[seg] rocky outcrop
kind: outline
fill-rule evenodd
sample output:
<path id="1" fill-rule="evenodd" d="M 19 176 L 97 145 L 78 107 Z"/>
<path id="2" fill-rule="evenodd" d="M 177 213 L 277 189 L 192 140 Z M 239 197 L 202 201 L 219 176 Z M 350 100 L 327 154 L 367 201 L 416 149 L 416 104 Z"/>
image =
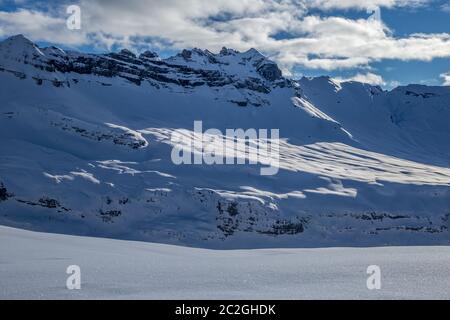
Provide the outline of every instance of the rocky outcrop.
<path id="1" fill-rule="evenodd" d="M 139 149 L 148 146 L 148 142 L 141 134 L 136 131 L 123 127 L 111 125 L 107 126 L 103 125 L 95 125 L 73 118 L 54 113 L 44 113 L 43 115 L 47 121 L 50 121 L 50 125 L 59 128 L 64 131 L 76 134 L 84 138 L 100 142 L 111 142 L 116 145 L 125 146 L 134 149 Z"/>
<path id="2" fill-rule="evenodd" d="M 5 201 L 14 196 L 13 194 L 8 192 L 8 191 L 2 182 L 0 182 L 0 202 Z"/>
<path id="3" fill-rule="evenodd" d="M 270 81 L 274 81 L 282 78 L 282 73 L 281 71 L 275 63 L 264 63 L 257 67 L 257 69 L 258 73 L 265 79 Z"/>
<path id="4" fill-rule="evenodd" d="M 27 200 L 21 199 L 17 199 L 17 202 L 25 204 L 31 206 L 37 206 L 49 209 L 56 209 L 58 213 L 71 211 L 70 209 L 63 206 L 62 206 L 58 200 L 57 200 L 46 196 L 42 197 L 36 201 Z"/>
<path id="5" fill-rule="evenodd" d="M 173 57 L 163 60 L 155 52 L 146 51 L 138 56 L 126 48 L 116 53 L 100 54 L 85 54 L 73 52 L 69 53 L 55 47 L 41 49 L 23 36 L 6 39 L 0 46 L 15 48 L 19 43 L 23 52 L 18 53 L 25 64 L 32 66 L 37 70 L 32 77 L 38 85 L 42 85 L 44 81 L 49 81 L 56 87 L 70 87 L 70 81 L 76 84 L 72 75 L 71 79 L 65 76 L 69 74 L 92 75 L 103 77 L 118 77 L 140 86 L 144 82 L 148 82 L 158 88 L 158 84 L 179 86 L 189 88 L 201 86 L 220 87 L 231 85 L 240 90 L 247 90 L 265 94 L 269 93 L 274 86 L 286 85 L 286 81 L 276 82 L 278 80 L 283 79 L 281 71 L 275 63 L 269 60 L 254 49 L 241 53 L 231 49 L 223 48 L 218 55 L 205 50 L 197 49 L 185 50 Z M 0 71 L 11 73 L 25 80 L 26 75 L 13 68 L 7 68 L 9 56 L 3 62 L 0 56 Z M 242 69 L 237 77 L 233 72 L 237 69 Z M 252 74 L 260 76 L 255 78 Z"/>
<path id="6" fill-rule="evenodd" d="M 114 218 L 116 218 L 122 215 L 122 211 L 118 210 L 107 210 L 105 211 L 100 209 L 99 211 L 100 217 L 101 217 L 103 222 L 108 223 L 112 223 L 114 222 Z"/>
<path id="7" fill-rule="evenodd" d="M 159 61 L 160 60 L 158 54 L 154 52 L 150 51 L 146 51 L 141 54 L 140 54 L 139 58 L 140 60 L 144 60 Z"/>

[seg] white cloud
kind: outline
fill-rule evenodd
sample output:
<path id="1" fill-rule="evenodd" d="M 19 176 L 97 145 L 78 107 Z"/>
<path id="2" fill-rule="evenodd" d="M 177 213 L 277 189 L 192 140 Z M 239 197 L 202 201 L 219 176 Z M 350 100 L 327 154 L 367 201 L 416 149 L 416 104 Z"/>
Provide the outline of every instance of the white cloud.
<path id="1" fill-rule="evenodd" d="M 62 17 L 55 17 L 38 11 L 22 9 L 14 12 L 8 12 L 0 11 L 0 36 L 9 36 L 21 33 L 25 34 L 33 40 L 36 41 L 45 41 L 70 45 L 77 45 L 89 42 L 84 33 L 76 32 L 72 32 L 66 28 L 66 20 Z"/>
<path id="2" fill-rule="evenodd" d="M 450 12 L 450 3 L 446 3 L 446 4 L 441 5 L 441 9 L 445 12 Z"/>
<path id="3" fill-rule="evenodd" d="M 352 77 L 344 79 L 342 78 L 336 78 L 334 79 L 338 82 L 344 82 L 353 81 L 365 83 L 373 85 L 378 85 L 383 86 L 381 85 L 386 85 L 386 83 L 381 76 L 373 73 L 368 72 L 368 73 L 363 74 L 359 73 Z"/>
<path id="4" fill-rule="evenodd" d="M 14 12 L 0 12 L 0 36 L 22 33 L 34 40 L 43 40 L 71 45 L 90 43 L 107 48 L 115 44 L 120 46 L 141 47 L 143 39 L 151 39 L 150 45 L 157 45 L 163 43 L 174 49 L 197 47 L 218 51 L 223 46 L 244 50 L 254 47 L 269 55 L 279 63 L 284 70 L 291 70 L 294 65 L 328 70 L 344 69 L 369 66 L 371 62 L 385 59 L 412 60 L 428 61 L 440 57 L 450 57 L 450 34 L 417 34 L 399 38 L 393 36 L 391 31 L 386 25 L 374 19 L 348 19 L 341 17 L 308 15 L 308 8 L 314 7 L 325 10 L 333 8 L 355 8 L 359 9 L 376 7 L 415 6 L 424 4 L 428 0 L 374 0 L 370 1 L 350 0 L 171 0 L 164 1 L 156 0 L 142 1 L 138 0 L 79 0 L 82 11 L 82 31 L 70 31 L 65 28 L 65 12 L 64 8 L 56 12 L 21 10 Z M 278 37 L 281 33 L 289 37 Z"/>
<path id="5" fill-rule="evenodd" d="M 364 9 L 371 9 L 381 7 L 385 7 L 389 8 L 396 7 L 403 7 L 407 6 L 412 7 L 416 7 L 421 6 L 431 1 L 429 0 L 365 0 L 367 1 L 361 0 L 310 0 L 309 3 L 310 6 L 325 9 L 347 9 L 351 8 Z"/>
<path id="6" fill-rule="evenodd" d="M 446 86 L 450 86 L 450 73 L 444 73 L 439 76 L 443 79 L 443 85 Z"/>

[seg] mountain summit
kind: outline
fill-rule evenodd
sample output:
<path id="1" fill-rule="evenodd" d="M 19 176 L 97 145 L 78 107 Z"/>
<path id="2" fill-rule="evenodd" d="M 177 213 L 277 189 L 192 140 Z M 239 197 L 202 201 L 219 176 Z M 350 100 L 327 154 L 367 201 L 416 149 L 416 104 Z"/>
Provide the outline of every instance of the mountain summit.
<path id="1" fill-rule="evenodd" d="M 39 69 L 58 74 L 58 79 L 65 78 L 60 75 L 72 72 L 80 74 L 90 74 L 111 77 L 122 77 L 139 85 L 144 80 L 155 80 L 168 83 L 177 83 L 188 86 L 198 86 L 206 83 L 213 86 L 236 81 L 245 80 L 257 86 L 268 87 L 262 82 L 282 80 L 282 73 L 275 63 L 269 60 L 253 48 L 243 53 L 231 50 L 226 53 L 214 54 L 206 50 L 195 49 L 191 50 L 184 50 L 176 56 L 161 60 L 156 53 L 147 51 L 138 56 L 129 50 L 123 48 L 119 53 L 99 54 L 83 54 L 75 52 L 67 53 L 55 47 L 41 49 L 22 35 L 17 35 L 7 39 L 0 43 L 1 52 L 0 61 L 5 66 L 14 66 L 22 72 L 24 66 L 17 66 L 16 61 Z"/>

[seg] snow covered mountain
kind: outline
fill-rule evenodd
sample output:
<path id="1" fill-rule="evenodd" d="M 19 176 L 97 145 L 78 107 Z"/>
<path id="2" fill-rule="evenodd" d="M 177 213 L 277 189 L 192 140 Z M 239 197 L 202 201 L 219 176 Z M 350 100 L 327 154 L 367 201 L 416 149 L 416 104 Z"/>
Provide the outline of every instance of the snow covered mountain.
<path id="1" fill-rule="evenodd" d="M 41 48 L 19 34 L 0 43 L 0 224 L 34 230 L 219 248 L 342 246 L 420 244 L 449 244 L 450 188 L 450 87 L 405 86 L 387 92 L 378 87 L 355 82 L 339 83 L 328 77 L 306 78 L 297 81 L 285 78 L 276 64 L 254 49 L 242 53 L 225 48 L 216 54 L 198 49 L 184 50 L 176 56 L 164 59 L 149 51 L 138 56 L 128 50 L 107 54 L 88 54 L 64 51 L 55 47 Z M 171 159 L 173 132 L 196 138 L 193 129 L 195 120 L 203 120 L 203 129 L 280 129 L 280 171 L 275 176 L 261 176 L 258 165 L 175 165 Z"/>

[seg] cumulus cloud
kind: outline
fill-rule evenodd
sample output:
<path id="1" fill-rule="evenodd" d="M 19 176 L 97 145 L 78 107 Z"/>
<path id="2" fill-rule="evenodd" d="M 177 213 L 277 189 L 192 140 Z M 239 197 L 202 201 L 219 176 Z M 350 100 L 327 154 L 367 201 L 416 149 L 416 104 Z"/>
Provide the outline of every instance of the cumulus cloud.
<path id="1" fill-rule="evenodd" d="M 429 0 L 370 0 L 366 1 L 356 0 L 310 0 L 309 5 L 313 7 L 327 9 L 347 9 L 351 8 L 364 9 L 372 9 L 382 7 L 392 8 L 393 7 L 403 7 L 407 6 L 412 7 L 417 7 L 422 6 L 431 1 Z"/>
<path id="2" fill-rule="evenodd" d="M 439 76 L 443 79 L 443 85 L 446 86 L 450 86 L 450 73 L 444 73 Z"/>
<path id="3" fill-rule="evenodd" d="M 36 41 L 45 41 L 70 45 L 78 45 L 88 42 L 85 33 L 75 32 L 71 32 L 65 27 L 66 23 L 65 17 L 61 16 L 59 17 L 51 16 L 43 12 L 32 10 L 20 9 L 13 12 L 6 12 L 0 11 L 0 36 L 10 36 L 19 33 L 25 34 L 33 40 Z"/>
<path id="4" fill-rule="evenodd" d="M 336 78 L 335 80 L 339 82 L 343 82 L 354 81 L 365 83 L 373 85 L 386 85 L 386 83 L 381 76 L 373 73 L 368 72 L 364 74 L 360 73 L 359 73 L 352 77 L 344 79 L 345 78 Z"/>
<path id="5" fill-rule="evenodd" d="M 441 5 L 441 9 L 445 12 L 449 12 L 450 14 L 450 3 L 446 3 L 446 4 Z"/>
<path id="6" fill-rule="evenodd" d="M 378 19 L 350 19 L 342 17 L 310 15 L 308 10 L 312 8 L 322 10 L 337 9 L 368 9 L 380 7 L 420 6 L 431 0 L 374 0 L 370 1 L 348 0 L 171 0 L 164 1 L 156 0 L 141 1 L 137 0 L 80 0 L 79 4 L 82 10 L 82 31 L 70 31 L 65 28 L 65 9 L 51 10 L 24 9 L 13 12 L 0 12 L 0 35 L 23 33 L 34 40 L 42 40 L 69 45 L 88 44 L 109 48 L 115 44 L 123 47 L 162 46 L 178 49 L 196 47 L 217 51 L 223 46 L 244 50 L 254 47 L 270 56 L 279 63 L 284 70 L 292 70 L 293 66 L 330 70 L 368 67 L 372 62 L 388 59 L 429 61 L 437 57 L 450 57 L 450 34 L 415 34 L 403 37 L 395 37 L 390 29 Z"/>

